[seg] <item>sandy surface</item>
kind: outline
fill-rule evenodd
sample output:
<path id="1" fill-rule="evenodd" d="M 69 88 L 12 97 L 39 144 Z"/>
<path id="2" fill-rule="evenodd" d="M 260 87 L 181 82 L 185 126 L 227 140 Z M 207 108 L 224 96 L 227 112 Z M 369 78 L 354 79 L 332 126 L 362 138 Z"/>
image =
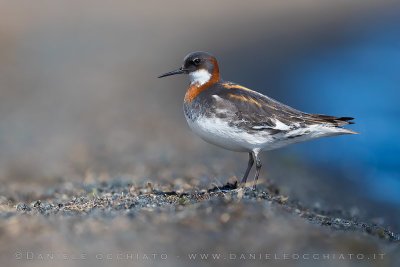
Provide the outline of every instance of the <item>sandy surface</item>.
<path id="1" fill-rule="evenodd" d="M 361 221 L 349 211 L 343 210 L 333 211 L 308 207 L 281 194 L 276 186 L 260 186 L 256 192 L 243 188 L 237 188 L 234 183 L 206 188 L 196 185 L 194 181 L 174 180 L 167 186 L 154 185 L 150 182 L 143 187 L 135 185 L 129 178 L 121 178 L 110 181 L 87 183 L 64 183 L 41 192 L 24 195 L 1 196 L 0 217 L 0 255 L 5 266 L 27 265 L 32 266 L 90 266 L 107 265 L 122 266 L 155 264 L 165 266 L 184 266 L 188 264 L 240 266 L 245 263 L 256 266 L 268 265 L 297 266 L 319 266 L 323 264 L 329 266 L 395 266 L 400 263 L 399 248 L 400 235 L 369 221 Z M 18 198 L 37 198 L 30 202 L 21 202 Z"/>

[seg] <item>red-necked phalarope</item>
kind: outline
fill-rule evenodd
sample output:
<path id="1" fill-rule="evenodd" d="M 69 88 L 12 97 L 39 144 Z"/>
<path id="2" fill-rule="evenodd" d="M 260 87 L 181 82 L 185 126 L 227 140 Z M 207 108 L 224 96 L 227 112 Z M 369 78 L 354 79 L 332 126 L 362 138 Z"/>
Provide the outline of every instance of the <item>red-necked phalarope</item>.
<path id="1" fill-rule="evenodd" d="M 218 63 L 214 56 L 206 52 L 192 52 L 185 57 L 183 66 L 173 71 L 163 74 L 159 78 L 177 74 L 189 74 L 190 84 L 184 99 L 184 114 L 191 129 L 206 141 L 213 144 L 229 150 L 249 153 L 248 166 L 241 182 L 244 185 L 255 160 L 256 166 L 256 172 L 253 186 L 255 190 L 261 167 L 260 152 L 280 148 L 292 144 L 312 140 L 317 138 L 358 133 L 340 126 L 353 124 L 351 117 L 339 117 L 316 114 L 311 114 L 300 111 L 279 102 L 262 94 L 237 84 L 223 81 L 220 76 Z"/>

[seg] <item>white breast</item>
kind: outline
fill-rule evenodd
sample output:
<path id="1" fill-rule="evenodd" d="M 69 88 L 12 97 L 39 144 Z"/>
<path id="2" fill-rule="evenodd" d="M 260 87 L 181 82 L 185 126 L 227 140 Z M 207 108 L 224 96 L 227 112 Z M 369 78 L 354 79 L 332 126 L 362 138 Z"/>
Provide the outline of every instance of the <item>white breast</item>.
<path id="1" fill-rule="evenodd" d="M 269 138 L 260 134 L 250 134 L 240 129 L 230 126 L 226 120 L 219 118 L 213 117 L 209 118 L 205 117 L 200 117 L 194 121 L 187 119 L 190 128 L 204 140 L 210 143 L 221 147 L 229 150 L 241 152 L 249 152 L 253 150 L 262 147 Z"/>

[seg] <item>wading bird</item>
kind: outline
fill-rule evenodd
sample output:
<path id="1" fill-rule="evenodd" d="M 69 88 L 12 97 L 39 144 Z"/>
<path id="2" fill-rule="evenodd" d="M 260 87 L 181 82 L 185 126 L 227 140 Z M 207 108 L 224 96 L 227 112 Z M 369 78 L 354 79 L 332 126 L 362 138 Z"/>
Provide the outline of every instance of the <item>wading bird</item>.
<path id="1" fill-rule="evenodd" d="M 353 124 L 351 117 L 339 117 L 305 113 L 288 106 L 262 94 L 232 82 L 226 82 L 221 79 L 217 59 L 208 52 L 194 52 L 187 55 L 184 59 L 183 66 L 173 71 L 163 74 L 158 78 L 179 74 L 189 74 L 190 84 L 185 96 L 183 108 L 186 119 L 191 129 L 203 139 L 210 143 L 229 150 L 249 153 L 248 166 L 240 183 L 246 184 L 247 178 L 255 161 L 256 171 L 253 186 L 255 191 L 261 167 L 260 152 L 277 149 L 292 144 L 320 138 L 345 134 L 354 134 L 358 133 L 340 126 Z"/>

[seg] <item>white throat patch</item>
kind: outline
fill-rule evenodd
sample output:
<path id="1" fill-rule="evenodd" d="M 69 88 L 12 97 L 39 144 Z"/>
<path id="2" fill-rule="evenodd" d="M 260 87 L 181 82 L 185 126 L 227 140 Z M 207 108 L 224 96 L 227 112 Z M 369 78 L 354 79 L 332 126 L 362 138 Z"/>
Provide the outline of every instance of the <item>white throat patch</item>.
<path id="1" fill-rule="evenodd" d="M 189 73 L 190 81 L 190 83 L 191 85 L 196 84 L 199 86 L 200 86 L 206 83 L 210 80 L 211 76 L 211 75 L 208 71 L 204 69 L 202 69 L 192 72 Z"/>

